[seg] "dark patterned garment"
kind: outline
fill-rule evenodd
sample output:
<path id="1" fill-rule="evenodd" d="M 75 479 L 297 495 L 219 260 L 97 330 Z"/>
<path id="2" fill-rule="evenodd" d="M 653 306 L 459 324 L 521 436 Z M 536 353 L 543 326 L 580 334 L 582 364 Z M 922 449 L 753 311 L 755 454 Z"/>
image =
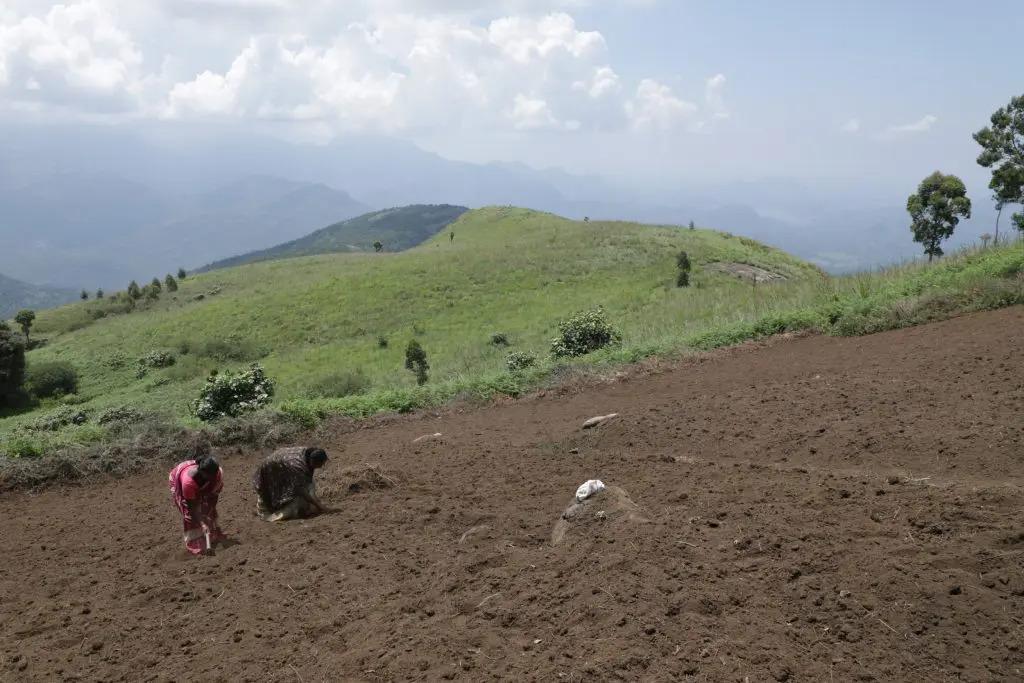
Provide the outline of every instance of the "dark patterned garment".
<path id="1" fill-rule="evenodd" d="M 253 479 L 254 488 L 260 500 L 261 506 L 271 511 L 279 509 L 300 497 L 304 498 L 313 485 L 313 471 L 308 465 L 304 456 L 305 447 L 280 448 L 268 457 L 257 470 Z"/>

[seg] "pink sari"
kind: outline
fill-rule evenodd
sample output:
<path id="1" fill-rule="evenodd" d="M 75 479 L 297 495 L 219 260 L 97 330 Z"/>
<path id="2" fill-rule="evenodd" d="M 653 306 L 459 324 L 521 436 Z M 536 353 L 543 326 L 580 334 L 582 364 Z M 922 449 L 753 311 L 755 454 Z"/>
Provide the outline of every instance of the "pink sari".
<path id="1" fill-rule="evenodd" d="M 206 533 L 209 532 L 210 545 L 225 537 L 217 522 L 217 505 L 219 494 L 223 487 L 222 470 L 218 470 L 217 474 L 213 479 L 202 486 L 195 480 L 196 464 L 192 459 L 179 464 L 172 469 L 169 475 L 169 486 L 174 504 L 183 517 L 184 541 L 187 551 L 194 555 L 199 555 L 205 550 L 209 550 L 206 543 Z M 198 514 L 198 519 L 193 517 L 188 505 L 189 501 Z"/>

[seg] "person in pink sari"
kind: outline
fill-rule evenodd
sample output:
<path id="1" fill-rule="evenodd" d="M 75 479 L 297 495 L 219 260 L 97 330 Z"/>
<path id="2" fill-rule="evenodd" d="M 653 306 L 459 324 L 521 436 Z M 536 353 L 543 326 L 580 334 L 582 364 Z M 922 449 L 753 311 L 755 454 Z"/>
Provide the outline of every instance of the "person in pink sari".
<path id="1" fill-rule="evenodd" d="M 182 515 L 185 547 L 191 555 L 199 555 L 212 550 L 213 544 L 227 537 L 218 526 L 217 504 L 219 495 L 223 487 L 223 473 L 217 461 L 213 457 L 205 456 L 197 459 L 184 461 L 173 468 L 169 475 L 169 485 L 174 505 Z"/>

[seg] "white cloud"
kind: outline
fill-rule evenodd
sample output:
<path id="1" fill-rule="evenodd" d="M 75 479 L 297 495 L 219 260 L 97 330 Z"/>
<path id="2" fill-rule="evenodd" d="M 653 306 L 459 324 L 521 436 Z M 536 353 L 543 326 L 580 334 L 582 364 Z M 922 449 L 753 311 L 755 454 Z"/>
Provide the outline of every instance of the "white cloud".
<path id="1" fill-rule="evenodd" d="M 673 130 L 686 123 L 692 122 L 697 110 L 697 106 L 675 96 L 670 87 L 651 79 L 645 79 L 638 85 L 634 98 L 626 104 L 626 113 L 635 129 L 651 129 L 665 131 Z"/>
<path id="2" fill-rule="evenodd" d="M 729 118 L 730 114 L 724 102 L 723 95 L 726 78 L 724 74 L 719 73 L 706 80 L 705 88 L 705 100 L 708 111 L 714 119 L 725 119 Z"/>
<path id="3" fill-rule="evenodd" d="M 857 118 L 851 118 L 840 126 L 840 131 L 844 133 L 853 134 L 858 133 L 861 129 L 861 121 Z"/>
<path id="4" fill-rule="evenodd" d="M 516 129 L 523 130 L 542 128 L 553 128 L 559 125 L 548 104 L 545 100 L 520 94 L 515 96 L 514 105 L 510 115 Z"/>
<path id="5" fill-rule="evenodd" d="M 597 31 L 579 31 L 572 16 L 562 13 L 556 13 L 534 20 L 521 17 L 506 17 L 492 21 L 488 29 L 489 40 L 511 59 L 523 64 L 538 60 L 543 60 L 558 52 L 563 52 L 576 58 L 583 57 L 605 49 L 604 37 Z"/>
<path id="6" fill-rule="evenodd" d="M 620 81 L 618 76 L 610 66 L 603 66 L 595 69 L 591 77 L 585 80 L 576 81 L 571 86 L 575 90 L 586 92 L 591 98 L 597 99 L 620 90 Z"/>
<path id="7" fill-rule="evenodd" d="M 934 115 L 928 114 L 923 117 L 919 120 L 908 124 L 890 126 L 886 131 L 891 134 L 907 134 L 928 132 L 939 119 Z"/>
<path id="8" fill-rule="evenodd" d="M 97 0 L 89 0 L 76 4 L 54 6 L 41 15 L 27 15 L 0 26 L 0 84 L 8 101 L 49 103 L 62 106 L 78 106 L 93 110 L 123 109 L 132 106 L 130 99 L 140 90 L 142 54 L 131 38 L 117 26 L 114 16 Z"/>
<path id="9" fill-rule="evenodd" d="M 564 10 L 598 3 L 651 4 L 643 0 L 568 0 L 552 2 L 533 0 L 277 0 L 80 0 L 43 8 L 34 0 L 10 0 L 0 13 L 0 108 L 98 120 L 129 116 L 199 121 L 212 119 L 260 122 L 292 122 L 324 138 L 343 132 L 380 131 L 416 137 L 448 131 L 624 130 L 628 129 L 697 130 L 703 125 L 695 106 L 655 79 L 626 83 L 610 63 L 605 36 L 593 26 L 582 26 Z M 718 74 L 705 82 L 706 118 L 729 116 L 721 96 L 726 77 Z"/>

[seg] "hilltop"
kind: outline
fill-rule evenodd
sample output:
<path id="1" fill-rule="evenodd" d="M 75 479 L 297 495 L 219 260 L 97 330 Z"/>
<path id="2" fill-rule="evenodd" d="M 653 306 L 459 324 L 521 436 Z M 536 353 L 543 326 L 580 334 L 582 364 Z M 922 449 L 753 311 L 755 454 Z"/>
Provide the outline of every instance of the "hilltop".
<path id="1" fill-rule="evenodd" d="M 310 425 L 332 413 L 358 416 L 437 405 L 458 396 L 514 395 L 577 370 L 716 348 L 787 331 L 812 330 L 847 336 L 911 325 L 952 315 L 1024 302 L 1024 289 L 1016 275 L 1024 269 L 1024 252 L 1016 245 L 965 252 L 928 267 L 917 263 L 877 273 L 832 278 L 800 259 L 745 237 L 704 229 L 686 229 L 621 222 L 575 221 L 527 209 L 495 207 L 466 212 L 441 234 L 407 251 L 396 253 L 339 253 L 260 262 L 185 278 L 176 292 L 164 292 L 157 302 L 142 300 L 130 314 L 117 300 L 92 301 L 41 312 L 32 335 L 49 343 L 27 355 L 29 369 L 50 359 L 70 362 L 80 374 L 79 393 L 68 400 L 90 417 L 85 425 L 26 432 L 61 404 L 46 400 L 33 411 L 0 418 L 0 453 L 36 453 L 118 437 L 96 419 L 106 409 L 126 407 L 152 416 L 151 424 L 199 426 L 189 410 L 210 372 L 238 369 L 258 360 L 277 387 L 265 425 L 282 418 Z M 571 361 L 551 356 L 552 339 L 567 316 L 599 306 L 620 334 L 620 343 Z M 416 338 L 428 355 L 430 381 L 421 388 L 404 365 L 406 344 Z M 505 362 L 511 351 L 534 354 L 538 364 L 524 373 L 510 373 Z M 676 287 L 676 255 L 686 250 L 693 265 L 690 287 Z M 174 364 L 137 373 L 139 359 L 165 353 Z"/>
<path id="2" fill-rule="evenodd" d="M 11 317 L 19 310 L 23 308 L 42 309 L 61 305 L 75 300 L 78 293 L 73 290 L 32 285 L 0 274 L 0 320 Z"/>
<path id="3" fill-rule="evenodd" d="M 438 233 L 467 211 L 466 207 L 446 205 L 412 205 L 373 212 L 332 224 L 303 237 L 272 247 L 220 260 L 202 268 L 200 272 L 226 268 L 262 261 L 334 253 L 374 251 L 374 242 L 380 241 L 385 251 L 401 251 L 416 246 Z"/>
<path id="4" fill-rule="evenodd" d="M 689 230 L 627 223 L 581 222 L 531 210 L 496 207 L 466 212 L 441 234 L 408 251 L 397 253 L 340 253 L 261 262 L 187 277 L 177 290 L 128 314 L 111 298 L 41 312 L 32 334 L 49 344 L 29 354 L 28 365 L 56 359 L 70 361 L 82 375 L 79 402 L 89 410 L 125 405 L 182 419 L 211 370 L 238 367 L 258 359 L 277 383 L 276 401 L 337 400 L 347 393 L 415 391 L 415 379 L 404 367 L 404 347 L 416 337 L 428 352 L 431 369 L 427 392 L 454 386 L 471 378 L 503 373 L 509 350 L 531 351 L 545 359 L 558 322 L 574 312 L 602 305 L 624 336 L 620 353 L 635 353 L 629 349 L 677 346 L 681 338 L 725 317 L 730 321 L 758 316 L 769 293 L 758 295 L 747 282 L 706 266 L 718 262 L 746 262 L 782 275 L 798 297 L 801 285 L 816 284 L 822 275 L 812 265 L 752 240 L 704 229 Z M 175 365 L 136 379 L 136 360 L 155 350 L 175 355 Z M 692 287 L 675 287 L 675 257 L 685 249 L 695 265 Z M 32 413 L 0 421 L 0 431 L 31 418 Z M 495 333 L 506 335 L 508 347 L 491 343 Z M 323 387 L 323 382 L 341 376 L 340 387 Z"/>

